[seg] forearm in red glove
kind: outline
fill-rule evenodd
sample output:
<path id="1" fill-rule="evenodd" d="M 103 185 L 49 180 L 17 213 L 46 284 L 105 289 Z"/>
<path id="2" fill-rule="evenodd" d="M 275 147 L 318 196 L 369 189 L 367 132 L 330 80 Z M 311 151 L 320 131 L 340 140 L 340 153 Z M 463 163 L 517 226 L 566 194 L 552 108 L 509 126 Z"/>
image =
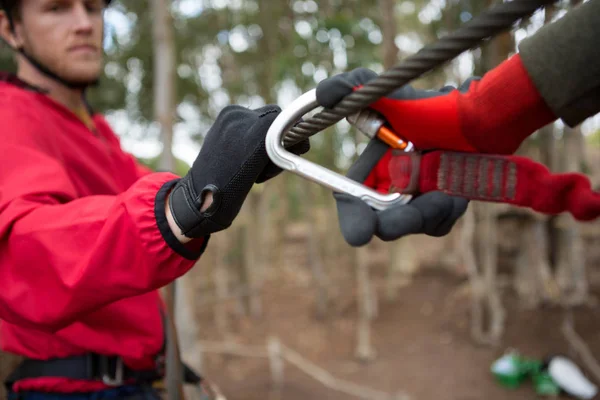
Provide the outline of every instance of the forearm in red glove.
<path id="1" fill-rule="evenodd" d="M 481 79 L 473 78 L 463 84 L 459 89 L 445 88 L 439 91 L 418 90 L 406 85 L 369 106 L 384 115 L 395 132 L 405 139 L 411 141 L 418 150 L 436 149 L 499 154 L 513 154 L 526 138 L 540 128 L 556 119 L 535 88 L 521 62 L 519 55 L 515 55 L 484 75 Z M 326 107 L 333 105 L 351 92 L 377 76 L 374 72 L 360 67 L 348 73 L 340 74 L 321 82 L 319 103 Z"/>

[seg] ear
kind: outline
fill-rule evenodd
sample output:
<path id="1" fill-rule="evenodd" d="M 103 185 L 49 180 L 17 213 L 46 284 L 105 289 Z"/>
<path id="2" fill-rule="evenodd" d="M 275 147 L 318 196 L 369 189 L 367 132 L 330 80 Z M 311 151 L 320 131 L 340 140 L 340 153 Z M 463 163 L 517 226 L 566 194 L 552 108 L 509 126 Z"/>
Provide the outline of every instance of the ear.
<path id="1" fill-rule="evenodd" d="M 14 49 L 20 48 L 21 44 L 17 39 L 15 34 L 12 29 L 10 21 L 5 11 L 0 9 L 0 38 L 5 42 Z"/>

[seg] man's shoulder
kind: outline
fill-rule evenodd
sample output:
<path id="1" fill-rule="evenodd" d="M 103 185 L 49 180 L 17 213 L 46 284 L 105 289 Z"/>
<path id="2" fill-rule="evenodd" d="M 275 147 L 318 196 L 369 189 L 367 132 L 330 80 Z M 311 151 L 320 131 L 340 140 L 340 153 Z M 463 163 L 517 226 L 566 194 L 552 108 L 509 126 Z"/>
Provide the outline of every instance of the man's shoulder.
<path id="1" fill-rule="evenodd" d="M 3 79 L 0 73 L 0 112 L 4 118 L 11 115 L 30 115 L 34 113 L 37 107 L 39 105 L 41 93 L 33 89 L 26 86 L 22 86 L 19 81 L 14 81 L 9 78 Z"/>
<path id="2" fill-rule="evenodd" d="M 43 94 L 37 93 L 5 81 L 0 81 L 0 121 L 2 121 L 2 128 L 0 128 L 0 145 L 3 147 L 14 145 L 40 147 L 46 147 L 48 144 L 47 136 L 51 135 L 52 125 L 45 121 L 42 113 L 39 111 L 43 109 L 41 105 Z"/>

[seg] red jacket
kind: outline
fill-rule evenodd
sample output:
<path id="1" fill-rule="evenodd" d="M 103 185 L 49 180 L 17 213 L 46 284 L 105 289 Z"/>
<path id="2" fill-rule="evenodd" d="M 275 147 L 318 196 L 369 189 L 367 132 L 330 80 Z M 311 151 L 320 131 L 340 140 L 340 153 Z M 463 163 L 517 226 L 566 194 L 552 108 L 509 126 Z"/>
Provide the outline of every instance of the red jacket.
<path id="1" fill-rule="evenodd" d="M 4 351 L 38 359 L 70 356 L 92 352 L 109 355 L 120 355 L 131 369 L 153 367 L 153 358 L 163 345 L 163 331 L 159 307 L 164 306 L 157 290 L 188 271 L 200 256 L 208 241 L 203 239 L 199 249 L 192 250 L 181 245 L 167 227 L 164 212 L 164 200 L 169 184 L 179 177 L 170 173 L 153 173 L 121 150 L 118 139 L 101 115 L 93 115 L 98 132 L 92 132 L 69 110 L 42 93 L 27 90 L 5 81 L 0 81 L 0 136 L 0 324 L 0 344 Z M 32 389 L 66 392 L 103 388 L 102 384 L 50 378 L 21 381 L 14 386 L 14 390 Z"/>

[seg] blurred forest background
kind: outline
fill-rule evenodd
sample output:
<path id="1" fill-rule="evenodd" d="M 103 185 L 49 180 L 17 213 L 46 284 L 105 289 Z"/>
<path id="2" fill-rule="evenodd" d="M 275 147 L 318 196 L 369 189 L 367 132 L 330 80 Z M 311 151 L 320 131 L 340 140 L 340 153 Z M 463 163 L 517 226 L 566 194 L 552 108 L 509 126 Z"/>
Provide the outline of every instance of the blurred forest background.
<path id="1" fill-rule="evenodd" d="M 254 188 L 232 228 L 213 236 L 205 254 L 191 272 L 176 282 L 176 319 L 184 360 L 218 384 L 228 399 L 393 399 L 482 399 L 533 399 L 531 386 L 509 392 L 494 382 L 489 365 L 511 347 L 532 358 L 561 353 L 571 356 L 594 382 L 600 383 L 600 371 L 592 356 L 600 354 L 600 322 L 597 316 L 597 296 L 600 283 L 600 230 L 597 223 L 579 224 L 566 215 L 548 217 L 513 207 L 474 202 L 451 234 L 441 239 L 414 235 L 392 243 L 377 241 L 356 250 L 343 241 L 331 192 L 287 172 L 278 178 Z M 495 2 L 484 0 L 118 0 L 106 13 L 106 65 L 102 82 L 88 94 L 93 107 L 105 113 L 126 148 L 150 166 L 185 173 L 202 145 L 203 137 L 221 109 L 231 103 L 255 108 L 267 103 L 287 104 L 328 76 L 362 66 L 381 72 L 472 18 Z M 582 171 L 597 185 L 600 179 L 600 119 L 596 117 L 571 130 L 558 122 L 535 133 L 518 152 L 542 162 L 555 171 Z M 514 28 L 412 83 L 426 89 L 458 84 L 473 75 L 482 75 L 515 52 L 519 41 L 578 5 L 578 0 L 559 2 L 516 24 Z M 344 121 L 313 137 L 309 159 L 343 173 L 365 146 L 365 138 Z M 10 51 L 0 48 L 0 70 L 13 69 Z"/>

